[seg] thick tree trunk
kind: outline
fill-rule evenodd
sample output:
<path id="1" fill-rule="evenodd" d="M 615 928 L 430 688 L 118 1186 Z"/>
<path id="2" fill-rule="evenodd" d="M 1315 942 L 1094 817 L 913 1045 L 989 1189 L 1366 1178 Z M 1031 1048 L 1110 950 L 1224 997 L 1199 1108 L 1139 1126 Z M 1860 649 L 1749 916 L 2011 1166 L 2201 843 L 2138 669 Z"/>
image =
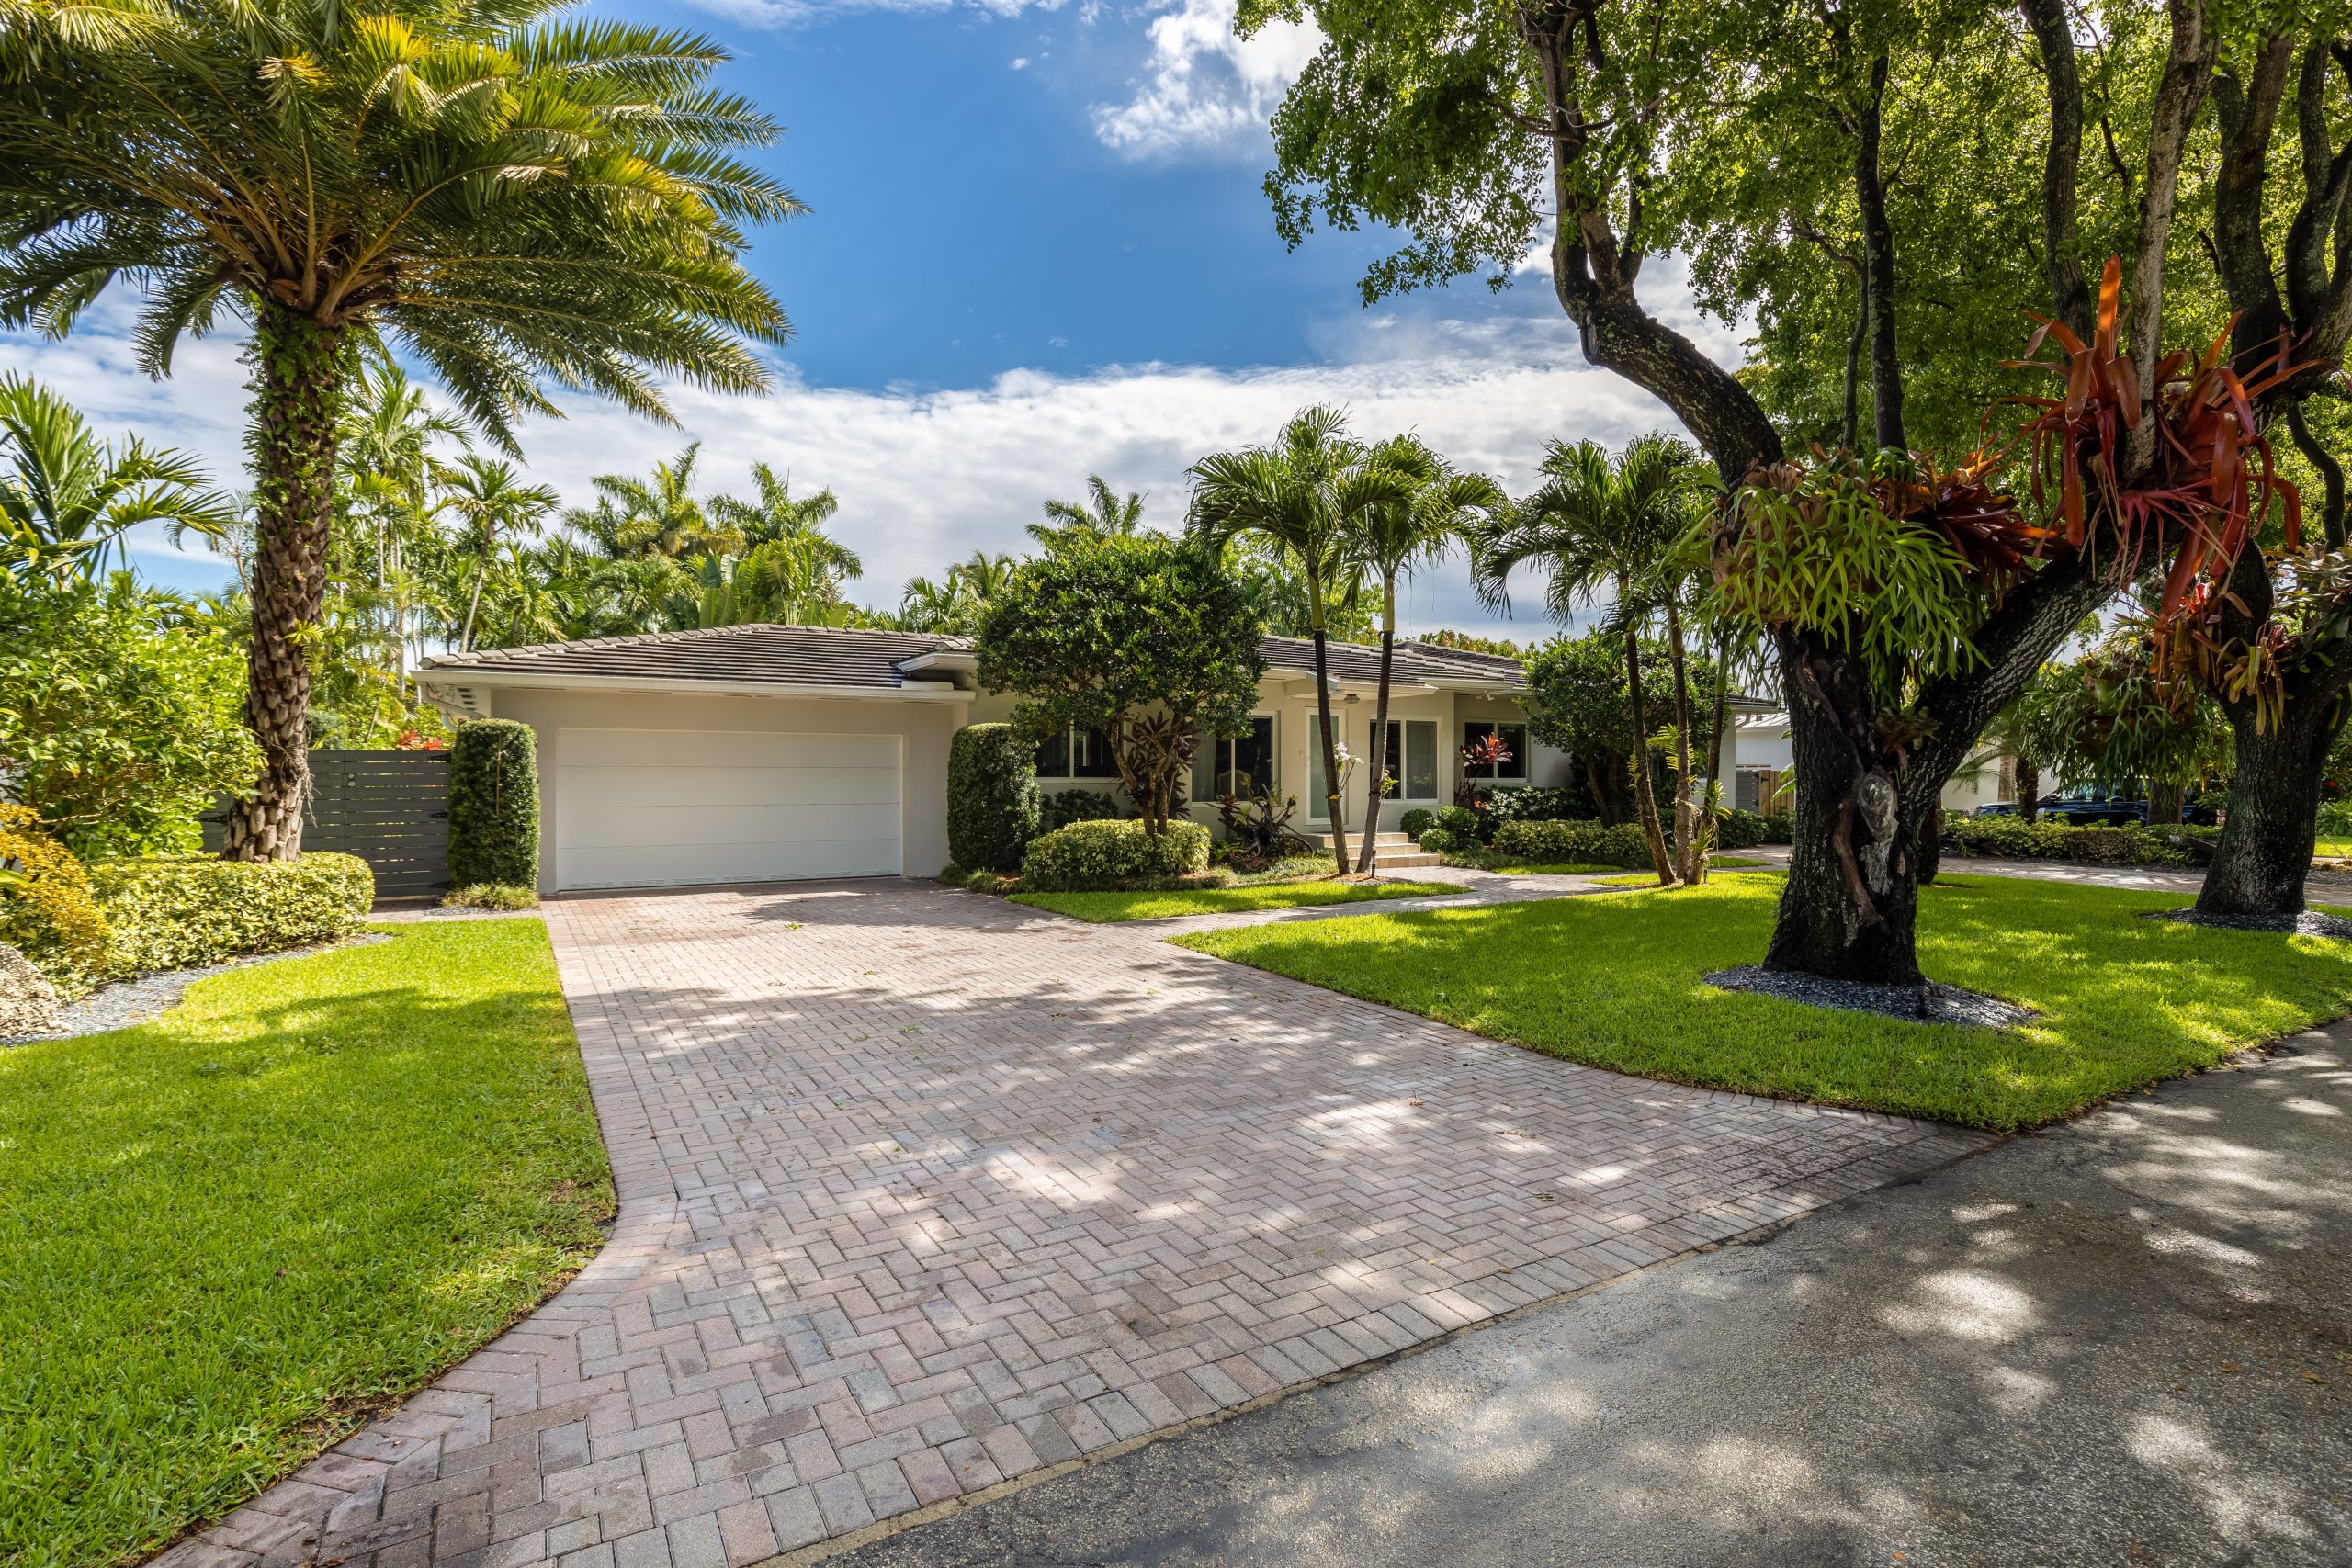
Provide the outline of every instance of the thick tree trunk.
<path id="1" fill-rule="evenodd" d="M 1319 621 L 1311 627 L 1317 694 L 1318 736 L 1325 773 L 1325 804 L 1338 875 L 1345 876 L 1351 871 L 1337 763 L 1337 749 L 1328 678 L 1327 629 Z M 1320 583 L 1310 583 L 1310 590 L 1319 604 Z"/>
<path id="2" fill-rule="evenodd" d="M 2230 715 L 2236 745 L 2236 765 L 2225 822 L 2196 907 L 2202 913 L 2227 915 L 2300 913 L 2305 907 L 2305 884 L 2315 845 L 2316 821 L 2326 759 L 2341 723 L 2331 722 L 2334 701 L 2289 698 L 2283 716 L 2264 731 L 2256 732 L 2250 705 L 2231 705 Z"/>
<path id="3" fill-rule="evenodd" d="M 2021 819 L 2029 823 L 2037 822 L 2040 809 L 2041 776 L 2039 767 L 2020 760 L 2017 765 L 2017 803 Z"/>
<path id="4" fill-rule="evenodd" d="M 1369 748 L 1372 776 L 1367 788 L 1367 806 L 1357 863 L 1359 875 L 1376 874 L 1380 817 L 1385 794 L 1385 780 L 1389 760 L 1386 755 L 1386 734 L 1395 632 L 1394 618 L 1394 581 L 1386 587 L 1380 664 L 1374 717 Z"/>
<path id="5" fill-rule="evenodd" d="M 1637 813 L 1656 872 L 1662 884 L 1672 885 L 1679 880 L 1674 862 L 1666 843 L 1653 788 L 1646 740 L 1647 727 L 1640 669 L 1640 653 L 1637 631 L 1630 623 L 1625 629 L 1629 702 L 1633 744 L 1630 773 Z"/>
<path id="6" fill-rule="evenodd" d="M 1766 967 L 1872 983 L 1915 985 L 1922 981 L 1916 956 L 1917 846 L 1929 812 L 1905 813 L 1893 771 L 1871 738 L 1877 733 L 1876 703 L 1860 660 L 1785 632 L 1780 638 L 1791 726 L 1796 820 L 1791 868 L 1766 960 Z"/>
<path id="7" fill-rule="evenodd" d="M 2184 800 L 2184 786 L 2177 783 L 2155 782 L 2150 784 L 2147 822 L 2153 826 L 2177 826 L 2181 824 Z"/>
<path id="8" fill-rule="evenodd" d="M 306 727 L 311 677 L 304 641 L 322 605 L 344 370 L 344 333 L 265 302 L 257 305 L 252 356 L 256 366 L 251 445 L 256 480 L 254 501 L 257 528 L 245 720 L 261 746 L 265 761 L 253 796 L 232 807 L 226 821 L 223 858 L 254 862 L 299 858 L 309 782 Z"/>

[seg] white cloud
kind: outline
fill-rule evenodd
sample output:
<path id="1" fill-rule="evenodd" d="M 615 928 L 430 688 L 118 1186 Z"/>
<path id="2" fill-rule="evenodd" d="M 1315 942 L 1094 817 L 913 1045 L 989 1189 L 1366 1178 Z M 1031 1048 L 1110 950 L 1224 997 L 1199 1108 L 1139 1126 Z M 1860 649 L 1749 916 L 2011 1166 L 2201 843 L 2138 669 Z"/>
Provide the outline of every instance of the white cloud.
<path id="1" fill-rule="evenodd" d="M 1032 62 L 1026 57 L 1016 57 L 1010 62 L 1009 68 L 1013 71 L 1022 71 L 1027 69 Z"/>
<path id="2" fill-rule="evenodd" d="M 1244 149 L 1255 152 L 1269 117 L 1319 45 L 1319 35 L 1310 24 L 1276 21 L 1245 40 L 1235 34 L 1233 0 L 1159 0 L 1164 8 L 1150 24 L 1151 58 L 1126 103 L 1095 105 L 1091 112 L 1097 136 L 1106 146 L 1129 156 L 1152 157 Z"/>
<path id="3" fill-rule="evenodd" d="M 533 422 L 521 434 L 533 474 L 572 502 L 588 500 L 594 473 L 642 470 L 700 438 L 706 483 L 715 489 L 742 488 L 755 460 L 790 470 L 797 486 L 835 488 L 843 500 L 835 530 L 864 555 L 869 570 L 852 592 L 867 603 L 891 604 L 908 575 L 931 574 L 976 549 L 1019 552 L 1046 497 L 1079 495 L 1089 471 L 1149 494 L 1147 517 L 1167 528 L 1182 525 L 1187 466 L 1205 452 L 1267 440 L 1297 408 L 1322 401 L 1346 405 L 1361 436 L 1414 431 L 1458 463 L 1490 472 L 1514 491 L 1525 489 L 1546 440 L 1590 436 L 1611 444 L 1672 421 L 1657 404 L 1620 378 L 1585 367 L 1565 320 L 1540 313 L 1462 321 L 1406 308 L 1344 318 L 1319 334 L 1324 365 L 1233 368 L 1162 364 L 1110 367 L 1073 377 L 1017 368 L 983 386 L 943 389 L 810 388 L 784 374 L 772 396 L 737 399 L 678 388 L 671 395 L 683 429 L 661 428 L 606 405 L 572 401 L 568 420 Z M 0 369 L 25 370 L 56 385 L 107 435 L 128 430 L 198 453 L 226 482 L 242 483 L 243 377 L 236 343 L 225 336 L 187 347 L 171 381 L 153 383 L 134 369 L 125 338 L 126 303 L 108 301 L 64 343 L 0 334 Z M 1419 626 L 1487 625 L 1458 565 L 1426 577 L 1408 595 L 1405 616 Z M 1522 637 L 1545 631 L 1540 579 L 1515 585 Z"/>
<path id="4" fill-rule="evenodd" d="M 879 11 L 918 13 L 968 8 L 998 17 L 1014 17 L 1029 10 L 1057 11 L 1064 0 L 686 0 L 694 8 L 750 26 L 779 28 L 813 23 L 833 15 Z"/>

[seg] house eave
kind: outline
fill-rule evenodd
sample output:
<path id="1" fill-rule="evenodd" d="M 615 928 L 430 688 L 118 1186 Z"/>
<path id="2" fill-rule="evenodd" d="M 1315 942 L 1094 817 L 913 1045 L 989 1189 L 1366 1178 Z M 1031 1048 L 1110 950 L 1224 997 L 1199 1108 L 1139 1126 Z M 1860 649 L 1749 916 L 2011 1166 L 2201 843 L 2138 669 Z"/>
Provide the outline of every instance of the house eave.
<path id="1" fill-rule="evenodd" d="M 489 668 L 425 666 L 417 671 L 416 679 L 421 688 L 628 692 L 652 694 L 707 694 L 845 700 L 972 703 L 976 693 L 943 682 L 911 682 L 896 686 L 598 675 Z"/>

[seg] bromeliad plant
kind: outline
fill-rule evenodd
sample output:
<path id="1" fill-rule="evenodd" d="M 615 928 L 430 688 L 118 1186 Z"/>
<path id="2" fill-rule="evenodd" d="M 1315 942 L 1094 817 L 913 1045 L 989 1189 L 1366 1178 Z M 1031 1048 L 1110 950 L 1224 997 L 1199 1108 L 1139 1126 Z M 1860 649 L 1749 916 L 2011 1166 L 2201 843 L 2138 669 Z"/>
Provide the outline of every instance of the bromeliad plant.
<path id="1" fill-rule="evenodd" d="M 1790 882 L 1766 962 L 1776 967 L 1898 985 L 1918 981 L 1914 936 L 1917 883 L 1933 869 L 1941 789 L 1992 717 L 2013 700 L 2083 615 L 2148 569 L 2165 568 L 2158 623 L 2176 618 L 2228 572 L 2274 502 L 2295 502 L 2257 428 L 2247 386 L 2213 353 L 2156 360 L 2148 399 L 2119 341 L 2120 266 L 2109 261 L 2089 339 L 2045 321 L 2020 366 L 2049 370 L 2064 383 L 2061 396 L 2025 398 L 2030 504 L 1996 483 L 2004 454 L 1982 452 L 1951 468 L 1905 453 L 1769 465 L 1751 472 L 1701 530 L 1725 615 L 1776 643 L 1790 700 L 1798 824 Z M 2030 357 L 2045 340 L 2062 350 L 2055 363 Z"/>

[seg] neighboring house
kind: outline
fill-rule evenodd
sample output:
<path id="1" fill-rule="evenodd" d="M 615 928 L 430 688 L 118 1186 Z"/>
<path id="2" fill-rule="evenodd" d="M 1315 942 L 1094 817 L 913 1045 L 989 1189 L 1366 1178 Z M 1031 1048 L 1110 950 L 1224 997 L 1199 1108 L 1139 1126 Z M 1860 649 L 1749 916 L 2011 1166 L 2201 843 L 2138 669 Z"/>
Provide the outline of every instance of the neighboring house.
<path id="1" fill-rule="evenodd" d="M 537 734 L 542 809 L 541 891 L 880 874 L 928 874 L 946 862 L 945 785 L 949 740 L 960 726 L 1010 717 L 1013 696 L 977 690 L 975 655 L 967 637 L 817 627 L 757 625 L 481 651 L 426 660 L 416 677 L 427 698 L 454 718 L 494 716 L 528 722 Z M 1396 788 L 1381 817 L 1391 829 L 1405 811 L 1454 801 L 1468 743 L 1499 731 L 1512 760 L 1468 782 L 1495 788 L 1568 784 L 1571 759 L 1527 736 L 1521 666 L 1510 659 L 1407 642 L 1396 647 L 1390 704 Z M 1204 745 L 1193 782 L 1193 817 L 1214 821 L 1214 795 L 1270 773 L 1275 789 L 1300 801 L 1295 829 L 1325 832 L 1319 748 L 1308 746 L 1317 709 L 1311 643 L 1270 636 L 1250 735 Z M 1367 758 L 1380 660 L 1378 649 L 1334 642 L 1328 660 L 1339 737 L 1356 758 Z M 1043 787 L 1122 792 L 1100 737 L 1081 731 L 1039 749 Z M 1362 816 L 1363 763 L 1347 777 L 1343 807 L 1351 829 Z"/>
<path id="2" fill-rule="evenodd" d="M 1792 761 L 1789 718 L 1785 709 L 1762 710 L 1758 707 L 1744 713 L 1732 727 L 1731 786 L 1726 795 L 1728 803 L 1747 811 L 1768 811 L 1776 793 L 1786 784 Z M 1948 810 L 1972 811 L 1978 804 L 2007 798 L 2008 774 L 2005 761 L 1994 749 L 1973 754 L 1944 786 L 1941 804 Z"/>

